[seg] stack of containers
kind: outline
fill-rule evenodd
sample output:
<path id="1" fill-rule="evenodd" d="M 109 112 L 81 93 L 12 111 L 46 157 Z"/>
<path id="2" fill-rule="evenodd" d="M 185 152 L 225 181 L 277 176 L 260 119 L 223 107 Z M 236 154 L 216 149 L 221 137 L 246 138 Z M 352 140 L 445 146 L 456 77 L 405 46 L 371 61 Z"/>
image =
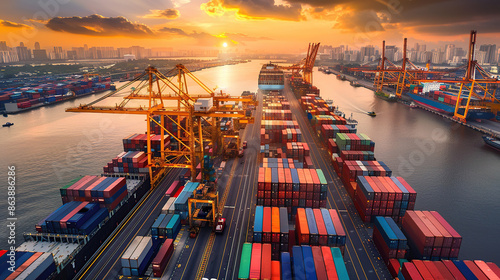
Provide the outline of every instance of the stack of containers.
<path id="1" fill-rule="evenodd" d="M 154 254 L 160 243 L 159 241 L 155 241 L 149 236 L 136 236 L 136 237 L 131 244 L 124 253 L 121 258 L 122 272 L 124 276 L 142 276 L 145 272 L 149 265 Z"/>
<path id="2" fill-rule="evenodd" d="M 151 230 L 151 234 L 154 240 L 158 239 L 162 241 L 166 239 L 175 239 L 181 228 L 180 216 L 177 214 L 160 214 L 153 224 Z"/>
<path id="3" fill-rule="evenodd" d="M 166 239 L 162 246 L 160 248 L 157 254 L 153 260 L 152 263 L 153 275 L 156 277 L 161 277 L 165 268 L 173 253 L 174 249 L 174 240 L 172 239 Z"/>
<path id="4" fill-rule="evenodd" d="M 309 207 L 313 208 L 326 207 L 327 181 L 321 169 L 302 169 L 280 168 L 259 168 L 257 199 L 257 205 L 284 207 L 289 207 L 288 212 L 294 215 L 297 207 Z"/>
<path id="5" fill-rule="evenodd" d="M 276 120 L 261 120 L 261 144 L 282 143 L 283 130 L 287 131 L 287 138 L 290 131 L 291 136 L 289 137 L 293 138 L 292 131 L 295 132 L 295 138 L 297 138 L 297 133 L 296 129 L 300 129 L 297 121 L 293 121 L 289 120 L 288 121 Z M 297 140 L 293 141 L 297 143 Z"/>
<path id="6" fill-rule="evenodd" d="M 337 133 L 336 138 L 336 143 L 340 151 L 346 150 L 357 151 L 374 151 L 375 143 L 366 135 L 362 133 L 358 134 L 352 133 Z"/>
<path id="7" fill-rule="evenodd" d="M 452 259 L 453 260 L 458 258 L 462 238 L 440 214 L 435 211 L 407 211 L 402 220 L 402 229 L 407 237 L 410 248 L 411 258 L 429 260 Z"/>
<path id="8" fill-rule="evenodd" d="M 479 260 L 470 261 L 446 260 L 438 261 L 414 260 L 411 262 L 406 262 L 402 264 L 401 268 L 397 273 L 398 279 L 409 280 L 432 279 L 500 279 L 500 269 L 496 264 Z"/>
<path id="9" fill-rule="evenodd" d="M 26 252 L 16 251 L 14 270 L 8 269 L 12 267 L 9 263 L 11 257 L 8 255 L 6 250 L 0 250 L 0 279 L 49 279 L 51 275 L 56 271 L 56 267 L 52 253 L 32 252 Z"/>
<path id="10" fill-rule="evenodd" d="M 171 214 L 175 213 L 175 207 L 174 203 L 176 199 L 175 197 L 169 197 L 169 198 L 165 204 L 162 208 L 161 214 Z"/>
<path id="11" fill-rule="evenodd" d="M 270 207 L 256 206 L 254 225 L 253 243 L 271 243 L 272 249 L 272 260 L 279 260 L 279 251 L 289 251 L 289 237 L 288 214 L 286 207 Z"/>
<path id="12" fill-rule="evenodd" d="M 276 145 L 270 144 L 263 144 L 265 145 L 261 145 L 260 152 L 262 154 L 267 158 L 285 158 L 286 156 L 285 152 L 284 154 L 284 149 Z"/>
<path id="13" fill-rule="evenodd" d="M 140 151 L 147 152 L 147 134 L 133 134 L 123 139 L 124 152 L 135 151 Z M 163 142 L 160 135 L 151 134 L 151 149 L 154 157 L 161 157 L 161 147 L 162 143 L 166 149 L 170 144 L 170 135 L 164 135 Z"/>
<path id="14" fill-rule="evenodd" d="M 321 129 L 322 135 L 324 139 L 335 139 L 337 134 L 340 133 L 357 133 L 357 129 L 348 125 L 322 124 Z"/>
<path id="15" fill-rule="evenodd" d="M 375 161 L 374 152 L 370 151 L 341 151 L 340 156 L 340 158 L 344 161 L 352 160 L 367 161 Z"/>
<path id="16" fill-rule="evenodd" d="M 296 142 L 288 142 L 286 145 L 286 154 L 288 158 L 292 158 L 299 161 L 300 162 L 304 162 L 305 160 L 304 159 L 310 155 L 310 150 L 307 144 L 308 143 Z"/>
<path id="17" fill-rule="evenodd" d="M 180 193 L 177 197 L 174 203 L 175 213 L 180 215 L 181 222 L 185 222 L 188 217 L 188 199 L 192 197 L 193 197 L 194 193 L 193 192 L 197 189 L 200 184 L 192 182 L 188 182 Z"/>
<path id="18" fill-rule="evenodd" d="M 302 137 L 301 130 L 297 128 L 290 128 L 286 129 L 283 129 L 281 133 L 281 141 L 283 145 L 285 145 L 289 142 L 298 142 L 302 141 Z"/>
<path id="19" fill-rule="evenodd" d="M 297 236 L 297 245 L 307 245 L 337 247 L 343 252 L 345 248 L 346 240 L 346 233 L 342 226 L 338 212 L 334 209 L 324 209 L 298 208 L 296 217 L 295 228 Z"/>
<path id="20" fill-rule="evenodd" d="M 37 232 L 67 234 L 74 234 L 89 235 L 108 215 L 108 208 L 99 208 L 99 204 L 93 203 L 73 201 L 63 205 L 57 209 L 36 225 Z"/>
<path id="21" fill-rule="evenodd" d="M 377 216 L 385 216 L 392 217 L 396 222 L 400 223 L 407 210 L 413 210 L 415 205 L 416 197 L 416 193 L 412 187 L 401 177 L 373 176 L 358 176 L 356 183 L 350 183 L 355 189 L 348 192 L 353 196 L 353 203 L 361 218 L 365 222 L 371 222 L 372 217 Z"/>
<path id="22" fill-rule="evenodd" d="M 342 173 L 339 174 L 341 178 L 352 198 L 355 191 L 355 186 L 353 190 L 349 190 L 351 182 L 356 182 L 358 176 L 392 176 L 392 171 L 384 162 L 380 161 L 360 161 L 358 160 L 354 161 L 346 160 L 348 161 L 343 161 L 342 168 L 334 164 L 334 168 L 339 168 Z M 337 158 L 337 162 L 340 163 L 339 158 Z"/>
<path id="23" fill-rule="evenodd" d="M 309 246 L 304 245 L 300 246 L 293 246 L 292 251 L 293 259 L 292 263 L 293 273 L 296 279 L 339 279 L 344 280 L 349 278 L 343 257 L 339 248 L 333 247 L 332 248 L 323 246 Z"/>
<path id="24" fill-rule="evenodd" d="M 148 173 L 150 168 L 147 168 L 147 162 L 148 160 L 145 152 L 139 151 L 132 152 L 123 152 L 121 153 L 105 166 L 103 168 L 104 173 Z"/>
<path id="25" fill-rule="evenodd" d="M 262 115 L 262 119 L 265 120 L 292 120 L 292 114 L 290 110 L 279 110 L 267 109 L 263 109 Z"/>
<path id="26" fill-rule="evenodd" d="M 126 197 L 128 193 L 126 183 L 126 179 L 122 177 L 113 177 L 91 176 L 85 176 L 69 187 L 66 186 L 60 189 L 63 203 L 74 201 L 80 201 L 95 202 L 99 203 L 101 207 L 107 207 L 110 211 L 116 208 L 121 201 Z"/>
<path id="27" fill-rule="evenodd" d="M 406 258 L 407 250 L 407 239 L 392 218 L 379 216 L 374 217 L 373 241 L 386 264 L 389 263 L 389 259 L 402 259 Z"/>
<path id="28" fill-rule="evenodd" d="M 268 168 L 280 168 L 291 169 L 300 168 L 304 165 L 303 164 L 291 158 L 270 158 L 264 157 L 263 160 L 263 164 L 262 162 L 261 167 Z"/>

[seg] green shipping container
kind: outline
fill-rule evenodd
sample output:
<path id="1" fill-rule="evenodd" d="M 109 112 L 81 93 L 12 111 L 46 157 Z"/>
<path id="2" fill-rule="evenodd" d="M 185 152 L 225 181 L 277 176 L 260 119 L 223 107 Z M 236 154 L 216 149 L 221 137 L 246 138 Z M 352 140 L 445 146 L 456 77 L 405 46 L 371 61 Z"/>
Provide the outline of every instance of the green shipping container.
<path id="1" fill-rule="evenodd" d="M 249 279 L 250 268 L 251 258 L 252 248 L 252 244 L 250 243 L 244 243 L 242 248 L 242 252 L 240 262 L 239 270 L 238 275 L 238 279 Z"/>

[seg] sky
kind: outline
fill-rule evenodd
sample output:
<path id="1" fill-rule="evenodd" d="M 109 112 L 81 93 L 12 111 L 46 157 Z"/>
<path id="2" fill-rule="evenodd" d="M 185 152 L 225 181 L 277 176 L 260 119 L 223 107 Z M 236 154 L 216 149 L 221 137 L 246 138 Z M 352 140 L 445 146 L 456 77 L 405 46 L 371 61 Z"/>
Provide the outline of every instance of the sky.
<path id="1" fill-rule="evenodd" d="M 309 42 L 319 42 L 323 45 L 348 45 L 355 48 L 370 44 L 380 47 L 384 39 L 386 44 L 402 46 L 403 38 L 407 37 L 410 48 L 416 43 L 428 44 L 428 49 L 452 43 L 463 47 L 467 46 L 471 29 L 477 30 L 478 44 L 495 43 L 500 45 L 500 0 L 309 0 L 128 0 L 3 0 L 0 12 L 0 41 L 6 41 L 8 46 L 13 47 L 22 42 L 29 48 L 33 48 L 35 42 L 40 42 L 42 48 L 82 46 L 99 46 L 126 47 L 138 45 L 150 48 L 172 48 L 176 49 L 219 48 L 226 42 L 229 48 L 267 53 L 296 53 L 305 50 Z"/>

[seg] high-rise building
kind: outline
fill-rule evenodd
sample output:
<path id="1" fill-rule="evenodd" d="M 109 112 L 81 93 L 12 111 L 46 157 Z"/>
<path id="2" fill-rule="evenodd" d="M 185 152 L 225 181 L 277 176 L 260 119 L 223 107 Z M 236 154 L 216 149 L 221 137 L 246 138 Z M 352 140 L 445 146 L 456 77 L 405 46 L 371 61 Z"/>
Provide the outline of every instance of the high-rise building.
<path id="1" fill-rule="evenodd" d="M 35 50 L 40 50 L 41 49 L 40 44 L 39 42 L 35 42 L 34 47 Z"/>
<path id="2" fill-rule="evenodd" d="M 385 56 L 389 61 L 395 61 L 395 55 L 398 50 L 399 49 L 395 46 L 387 46 L 386 45 Z"/>
<path id="3" fill-rule="evenodd" d="M 48 59 L 47 53 L 46 50 L 42 49 L 44 50 L 39 49 L 35 49 L 34 51 L 33 49 L 33 57 L 35 61 L 43 61 Z"/>
<path id="4" fill-rule="evenodd" d="M 486 63 L 493 64 L 497 62 L 497 58 L 496 55 L 497 49 L 496 44 L 487 44 L 485 45 L 481 45 L 479 51 L 484 51 L 485 53 L 484 63 Z"/>
<path id="5" fill-rule="evenodd" d="M 444 52 L 440 49 L 436 49 L 432 51 L 432 58 L 431 62 L 434 64 L 443 64 L 445 61 L 445 56 Z"/>
<path id="6" fill-rule="evenodd" d="M 445 62 L 451 61 L 455 55 L 455 45 L 453 44 L 449 44 L 445 46 Z"/>
<path id="7" fill-rule="evenodd" d="M 0 41 L 0 51 L 8 51 L 9 49 L 6 44 L 6 41 Z"/>
<path id="8" fill-rule="evenodd" d="M 375 49 L 373 45 L 367 45 L 369 46 L 361 47 L 360 54 L 360 60 L 363 61 L 372 61 L 375 55 Z"/>
<path id="9" fill-rule="evenodd" d="M 31 60 L 31 51 L 26 47 L 25 47 L 23 42 L 22 41 L 18 47 L 16 47 L 16 49 L 19 60 L 20 61 L 27 61 Z"/>

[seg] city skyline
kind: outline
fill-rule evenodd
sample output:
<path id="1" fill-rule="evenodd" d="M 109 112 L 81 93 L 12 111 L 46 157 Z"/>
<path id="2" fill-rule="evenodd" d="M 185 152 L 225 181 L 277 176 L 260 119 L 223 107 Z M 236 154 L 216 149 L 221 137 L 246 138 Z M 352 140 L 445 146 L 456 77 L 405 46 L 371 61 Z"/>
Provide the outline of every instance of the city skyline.
<path id="1" fill-rule="evenodd" d="M 267 0 L 253 1 L 215 0 L 176 0 L 159 2 L 148 0 L 140 0 L 132 2 L 108 1 L 103 3 L 92 0 L 84 1 L 46 0 L 35 3 L 28 0 L 18 0 L 6 5 L 0 14 L 0 41 L 5 41 L 12 46 L 23 42 L 31 49 L 36 41 L 45 46 L 53 45 L 65 48 L 77 45 L 111 46 L 115 47 L 146 46 L 150 48 L 221 48 L 225 42 L 230 47 L 272 53 L 296 53 L 304 50 L 307 42 L 319 41 L 327 45 L 350 45 L 360 47 L 368 44 L 379 45 L 384 40 L 390 45 L 400 45 L 404 36 L 412 43 L 427 44 L 431 49 L 438 45 L 453 44 L 466 48 L 470 30 L 478 29 L 478 44 L 497 44 L 500 32 L 500 3 L 481 0 L 472 6 L 467 0 L 452 1 L 365 1 L 341 1 Z"/>

